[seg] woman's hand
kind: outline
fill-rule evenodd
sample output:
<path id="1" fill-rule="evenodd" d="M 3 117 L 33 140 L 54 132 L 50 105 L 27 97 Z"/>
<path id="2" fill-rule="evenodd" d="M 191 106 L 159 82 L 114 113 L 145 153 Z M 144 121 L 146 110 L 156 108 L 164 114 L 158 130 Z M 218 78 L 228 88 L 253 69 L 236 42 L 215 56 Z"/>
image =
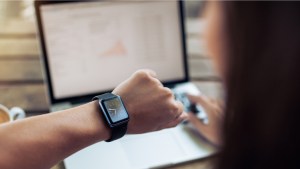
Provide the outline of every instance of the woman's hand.
<path id="1" fill-rule="evenodd" d="M 208 117 L 209 123 L 207 124 L 202 123 L 194 114 L 195 113 L 188 113 L 189 119 L 189 120 L 200 133 L 209 141 L 216 145 L 221 145 L 222 142 L 221 137 L 221 128 L 223 121 L 223 108 L 222 103 L 217 101 L 213 99 L 210 99 L 202 95 L 197 96 L 193 95 L 188 95 L 188 97 L 192 103 L 198 104 L 203 107 Z"/>
<path id="2" fill-rule="evenodd" d="M 113 92 L 113 93 L 121 96 L 130 117 L 127 134 L 136 134 L 160 130 L 166 128 L 174 127 L 175 126 L 182 121 L 187 118 L 186 113 L 183 113 L 183 105 L 179 102 L 175 101 L 172 91 L 168 88 L 164 87 L 161 83 L 156 77 L 155 71 L 147 70 L 141 70 L 136 72 L 128 79 L 119 85 Z"/>

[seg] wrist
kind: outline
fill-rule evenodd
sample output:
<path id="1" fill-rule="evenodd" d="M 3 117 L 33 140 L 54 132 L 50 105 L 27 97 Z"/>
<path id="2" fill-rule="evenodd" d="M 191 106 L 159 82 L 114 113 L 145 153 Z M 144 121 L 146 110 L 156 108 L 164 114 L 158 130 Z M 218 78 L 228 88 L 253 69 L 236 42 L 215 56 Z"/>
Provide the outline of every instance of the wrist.
<path id="1" fill-rule="evenodd" d="M 96 136 L 97 140 L 100 141 L 106 140 L 110 138 L 111 132 L 109 127 L 108 127 L 102 114 L 103 113 L 99 108 L 98 102 L 97 101 L 93 101 L 89 103 L 88 104 L 91 109 L 92 116 L 93 120 L 94 118 L 93 123 L 91 123 L 92 127 L 91 134 L 92 132 L 92 135 Z"/>

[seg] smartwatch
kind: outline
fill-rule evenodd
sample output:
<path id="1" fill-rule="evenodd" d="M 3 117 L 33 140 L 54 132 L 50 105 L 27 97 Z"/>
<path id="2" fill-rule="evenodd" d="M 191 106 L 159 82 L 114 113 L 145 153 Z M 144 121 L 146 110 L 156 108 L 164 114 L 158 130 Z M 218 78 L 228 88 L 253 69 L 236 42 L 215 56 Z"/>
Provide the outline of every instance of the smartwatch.
<path id="1" fill-rule="evenodd" d="M 129 116 L 120 96 L 112 94 L 113 93 L 104 93 L 106 94 L 99 95 L 94 97 L 93 100 L 98 100 L 99 106 L 99 108 L 108 126 L 111 130 L 111 137 L 105 142 L 110 142 L 118 139 L 122 137 L 126 134 L 127 130 L 128 120 L 129 122 Z"/>

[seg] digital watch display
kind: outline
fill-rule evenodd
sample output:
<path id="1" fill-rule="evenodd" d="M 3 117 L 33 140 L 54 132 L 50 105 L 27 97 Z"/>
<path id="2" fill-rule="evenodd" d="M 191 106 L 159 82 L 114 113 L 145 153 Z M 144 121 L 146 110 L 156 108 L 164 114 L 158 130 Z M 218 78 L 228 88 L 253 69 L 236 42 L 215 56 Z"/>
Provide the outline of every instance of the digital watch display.
<path id="1" fill-rule="evenodd" d="M 127 129 L 127 125 L 129 121 L 129 115 L 126 109 L 120 96 L 112 94 L 113 93 L 105 93 L 107 94 L 100 95 L 93 98 L 93 100 L 98 100 L 99 104 L 100 111 L 101 111 L 106 123 L 111 130 L 111 138 L 105 141 L 109 142 L 113 141 L 122 137 L 126 134 Z"/>

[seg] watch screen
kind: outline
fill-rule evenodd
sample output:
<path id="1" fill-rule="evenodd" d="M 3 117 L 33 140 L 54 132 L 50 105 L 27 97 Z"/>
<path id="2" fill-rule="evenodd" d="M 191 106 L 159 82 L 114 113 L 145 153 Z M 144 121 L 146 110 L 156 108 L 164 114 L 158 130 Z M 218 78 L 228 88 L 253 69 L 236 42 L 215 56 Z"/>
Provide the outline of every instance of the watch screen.
<path id="1" fill-rule="evenodd" d="M 127 118 L 128 118 L 128 116 L 127 112 L 124 107 L 120 99 L 118 98 L 114 98 L 109 100 L 104 101 L 104 104 L 111 120 L 114 123 L 118 122 Z"/>

